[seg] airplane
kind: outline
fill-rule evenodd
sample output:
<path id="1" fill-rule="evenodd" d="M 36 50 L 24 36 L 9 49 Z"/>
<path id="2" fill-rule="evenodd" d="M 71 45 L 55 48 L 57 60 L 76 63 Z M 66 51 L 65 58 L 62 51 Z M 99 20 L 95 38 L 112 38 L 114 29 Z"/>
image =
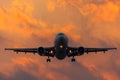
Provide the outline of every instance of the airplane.
<path id="1" fill-rule="evenodd" d="M 75 62 L 77 60 L 73 57 L 78 56 L 80 56 L 84 54 L 85 53 L 89 54 L 87 53 L 92 52 L 97 52 L 95 53 L 100 52 L 101 52 L 101 51 L 105 53 L 105 52 L 109 50 L 114 50 L 118 48 L 87 48 L 80 46 L 82 47 L 74 47 L 68 46 L 68 37 L 63 33 L 58 33 L 56 37 L 54 42 L 54 46 L 52 47 L 45 47 L 31 48 L 5 48 L 5 50 L 11 50 L 18 53 L 19 52 L 31 53 L 35 54 L 37 53 L 41 56 L 47 56 L 48 58 L 47 57 L 46 62 L 51 62 L 50 56 L 51 57 L 55 57 L 59 60 L 62 60 L 66 58 L 67 57 L 72 57 L 71 62 Z"/>

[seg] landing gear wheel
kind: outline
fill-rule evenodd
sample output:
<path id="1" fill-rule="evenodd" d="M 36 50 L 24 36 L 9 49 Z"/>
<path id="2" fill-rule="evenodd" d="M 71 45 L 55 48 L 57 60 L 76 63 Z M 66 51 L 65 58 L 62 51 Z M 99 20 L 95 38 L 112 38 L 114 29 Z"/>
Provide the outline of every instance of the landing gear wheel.
<path id="1" fill-rule="evenodd" d="M 45 61 L 50 62 L 51 62 L 51 59 L 48 59 Z"/>
<path id="2" fill-rule="evenodd" d="M 77 61 L 73 58 L 72 57 L 71 62 L 74 62 Z"/>

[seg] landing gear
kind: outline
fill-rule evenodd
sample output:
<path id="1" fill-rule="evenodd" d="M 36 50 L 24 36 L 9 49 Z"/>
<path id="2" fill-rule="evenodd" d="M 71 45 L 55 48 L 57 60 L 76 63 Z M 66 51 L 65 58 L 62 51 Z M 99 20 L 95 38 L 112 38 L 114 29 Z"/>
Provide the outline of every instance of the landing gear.
<path id="1" fill-rule="evenodd" d="M 51 62 L 51 60 L 48 55 L 48 60 L 47 58 L 46 62 Z"/>
<path id="2" fill-rule="evenodd" d="M 73 55 L 73 59 L 72 57 L 71 62 L 75 62 L 76 60 Z"/>
<path id="3" fill-rule="evenodd" d="M 50 62 L 51 62 L 51 59 L 48 59 L 45 61 Z"/>

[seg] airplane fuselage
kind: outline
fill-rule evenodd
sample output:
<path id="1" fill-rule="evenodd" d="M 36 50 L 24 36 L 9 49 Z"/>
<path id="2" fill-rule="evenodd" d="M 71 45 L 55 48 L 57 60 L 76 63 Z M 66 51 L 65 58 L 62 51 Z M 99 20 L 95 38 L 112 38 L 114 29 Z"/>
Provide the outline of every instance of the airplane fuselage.
<path id="1" fill-rule="evenodd" d="M 60 60 L 61 60 L 65 58 L 67 54 L 68 40 L 67 36 L 62 33 L 60 33 L 56 36 L 55 43 L 55 57 Z"/>

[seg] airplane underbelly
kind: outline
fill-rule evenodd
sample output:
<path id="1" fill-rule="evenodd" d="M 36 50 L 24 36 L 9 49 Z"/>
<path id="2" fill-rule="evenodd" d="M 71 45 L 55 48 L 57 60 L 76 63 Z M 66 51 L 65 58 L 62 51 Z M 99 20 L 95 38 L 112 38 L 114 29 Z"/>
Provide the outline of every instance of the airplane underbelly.
<path id="1" fill-rule="evenodd" d="M 56 55 L 55 55 L 57 59 L 61 60 L 65 58 L 66 56 L 66 50 L 62 49 L 63 50 L 56 50 Z"/>

